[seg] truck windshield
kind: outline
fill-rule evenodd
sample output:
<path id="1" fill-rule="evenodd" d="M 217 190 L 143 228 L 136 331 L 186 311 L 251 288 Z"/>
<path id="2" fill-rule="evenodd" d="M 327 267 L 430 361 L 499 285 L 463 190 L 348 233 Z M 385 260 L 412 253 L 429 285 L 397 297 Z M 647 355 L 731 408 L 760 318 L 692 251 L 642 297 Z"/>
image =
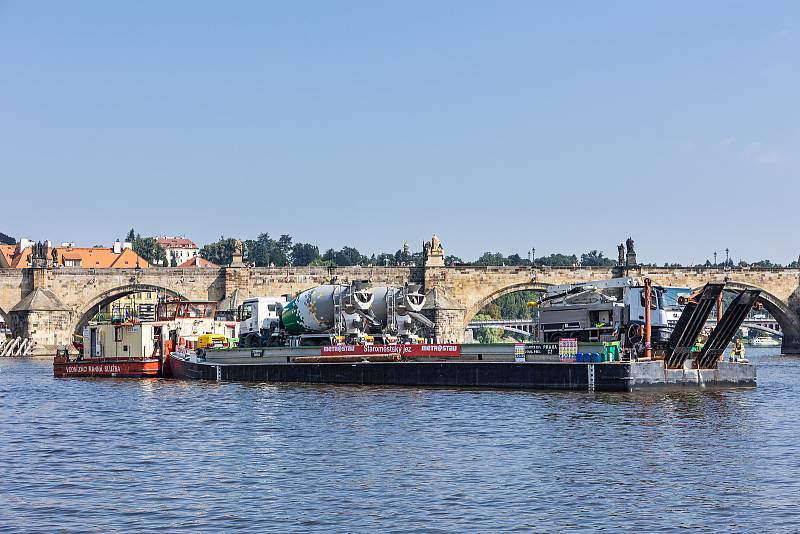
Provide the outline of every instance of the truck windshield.
<path id="1" fill-rule="evenodd" d="M 663 305 L 664 309 L 679 309 L 683 307 L 678 302 L 679 297 L 682 296 L 688 297 L 691 293 L 691 289 L 684 287 L 665 287 L 662 295 Z"/>
<path id="2" fill-rule="evenodd" d="M 659 301 L 658 296 L 660 292 L 655 289 L 651 289 L 651 296 L 650 309 L 655 310 L 659 309 Z M 645 292 L 643 289 L 640 293 L 640 303 L 642 308 L 644 308 L 646 303 L 645 300 Z"/>

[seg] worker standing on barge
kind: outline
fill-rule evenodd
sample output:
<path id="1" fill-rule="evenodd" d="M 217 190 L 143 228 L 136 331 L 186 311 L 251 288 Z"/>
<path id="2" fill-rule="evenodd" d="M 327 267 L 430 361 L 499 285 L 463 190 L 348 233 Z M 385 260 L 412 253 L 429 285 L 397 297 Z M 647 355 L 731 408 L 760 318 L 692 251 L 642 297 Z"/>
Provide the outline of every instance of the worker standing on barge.
<path id="1" fill-rule="evenodd" d="M 735 362 L 739 361 L 744 359 L 745 353 L 745 348 L 741 338 L 736 338 L 733 349 L 730 354 L 730 361 Z"/>

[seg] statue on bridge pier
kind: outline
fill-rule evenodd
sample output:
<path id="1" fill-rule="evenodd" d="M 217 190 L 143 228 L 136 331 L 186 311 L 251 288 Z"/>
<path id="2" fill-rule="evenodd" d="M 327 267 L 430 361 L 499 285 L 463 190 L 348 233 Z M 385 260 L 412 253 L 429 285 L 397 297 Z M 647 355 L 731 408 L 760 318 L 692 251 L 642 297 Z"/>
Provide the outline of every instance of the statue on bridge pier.
<path id="1" fill-rule="evenodd" d="M 40 241 L 32 245 L 32 250 L 30 262 L 31 267 L 42 269 L 48 267 L 48 245 Z"/>
<path id="2" fill-rule="evenodd" d="M 426 267 L 444 267 L 444 251 L 440 240 L 436 234 L 433 234 L 432 239 L 424 244 L 424 263 Z"/>
<path id="3" fill-rule="evenodd" d="M 625 248 L 624 246 L 621 242 L 618 246 L 618 265 L 621 266 L 625 264 Z"/>
<path id="4" fill-rule="evenodd" d="M 626 258 L 626 262 L 625 262 L 627 266 L 634 266 L 638 264 L 637 262 L 636 253 L 634 249 L 634 241 L 632 237 L 628 237 L 625 243 L 627 251 Z"/>
<path id="5" fill-rule="evenodd" d="M 236 239 L 234 243 L 234 247 L 231 264 L 229 265 L 232 267 L 244 267 L 243 259 L 244 251 L 244 246 L 241 240 Z"/>

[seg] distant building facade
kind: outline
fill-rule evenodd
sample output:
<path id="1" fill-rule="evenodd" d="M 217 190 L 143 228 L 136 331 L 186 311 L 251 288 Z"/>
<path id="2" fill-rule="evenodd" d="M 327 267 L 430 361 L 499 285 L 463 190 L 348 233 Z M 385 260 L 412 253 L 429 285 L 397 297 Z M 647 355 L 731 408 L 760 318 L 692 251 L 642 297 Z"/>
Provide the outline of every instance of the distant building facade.
<path id="1" fill-rule="evenodd" d="M 165 236 L 159 236 L 155 238 L 157 243 L 164 249 L 166 253 L 167 265 L 172 266 L 178 266 L 198 256 L 199 252 L 198 246 L 191 240 L 185 237 Z"/>

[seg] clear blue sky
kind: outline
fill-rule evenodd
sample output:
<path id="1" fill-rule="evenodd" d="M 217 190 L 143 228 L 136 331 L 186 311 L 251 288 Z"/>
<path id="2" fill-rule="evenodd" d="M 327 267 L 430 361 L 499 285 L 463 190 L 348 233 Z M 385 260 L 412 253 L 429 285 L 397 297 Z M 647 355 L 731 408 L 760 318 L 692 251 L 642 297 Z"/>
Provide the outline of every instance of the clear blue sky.
<path id="1" fill-rule="evenodd" d="M 615 257 L 615 245 L 633 234 L 642 261 L 702 261 L 729 246 L 735 259 L 792 261 L 800 252 L 797 228 L 800 189 L 800 2 L 597 2 L 469 1 L 141 2 L 0 0 L 0 231 L 19 237 L 109 244 L 133 226 L 143 234 L 185 234 L 202 244 L 222 236 L 253 237 L 263 231 L 329 247 L 354 245 L 364 252 L 395 251 L 406 239 L 416 248 L 435 231 L 448 252 L 470 260 L 486 250 L 523 254 L 534 245 L 538 255 L 598 248 Z"/>

